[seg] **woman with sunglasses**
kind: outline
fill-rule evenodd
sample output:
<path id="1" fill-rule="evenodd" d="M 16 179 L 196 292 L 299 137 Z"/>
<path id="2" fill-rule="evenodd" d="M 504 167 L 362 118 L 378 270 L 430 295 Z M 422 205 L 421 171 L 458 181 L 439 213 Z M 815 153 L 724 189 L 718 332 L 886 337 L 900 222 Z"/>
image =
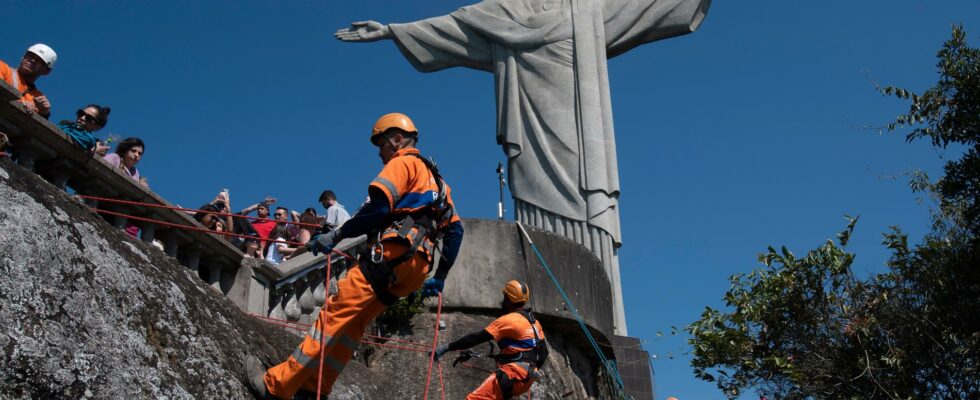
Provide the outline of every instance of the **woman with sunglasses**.
<path id="1" fill-rule="evenodd" d="M 96 139 L 93 133 L 103 128 L 108 123 L 108 116 L 111 111 L 110 107 L 91 104 L 76 111 L 76 119 L 74 122 L 66 120 L 61 121 L 57 126 L 78 146 L 96 154 L 105 155 L 108 146 L 104 145 Z"/>

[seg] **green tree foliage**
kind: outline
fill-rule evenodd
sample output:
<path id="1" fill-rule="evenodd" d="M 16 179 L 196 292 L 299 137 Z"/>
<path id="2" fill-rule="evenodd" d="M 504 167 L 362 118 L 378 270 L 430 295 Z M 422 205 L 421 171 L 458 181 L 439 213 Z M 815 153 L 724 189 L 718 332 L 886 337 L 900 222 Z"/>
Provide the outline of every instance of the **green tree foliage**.
<path id="1" fill-rule="evenodd" d="M 907 140 L 929 138 L 935 146 L 945 148 L 953 143 L 964 147 L 963 157 L 946 163 L 944 176 L 934 183 L 921 173 L 912 179 L 912 189 L 935 197 L 939 206 L 933 213 L 933 229 L 918 244 L 910 245 L 907 236 L 897 228 L 884 235 L 884 244 L 892 251 L 887 272 L 859 279 L 852 271 L 854 256 L 845 249 L 858 219 L 852 217 L 846 229 L 834 239 L 798 258 L 790 250 L 770 248 L 758 258 L 764 267 L 747 274 L 735 274 L 724 298 L 729 310 L 706 309 L 699 320 L 688 326 L 696 376 L 715 383 L 731 399 L 750 389 L 775 398 L 798 399 L 863 398 L 912 399 L 929 398 L 980 399 L 980 214 L 980 50 L 968 47 L 962 27 L 954 27 L 952 37 L 938 53 L 940 78 L 937 85 L 920 94 L 894 87 L 879 88 L 883 93 L 909 100 L 912 106 L 887 129 L 912 128 Z"/>
<path id="2" fill-rule="evenodd" d="M 957 223 L 972 231 L 975 236 L 980 230 L 980 141 L 980 50 L 967 46 L 966 35 L 961 26 L 953 27 L 952 38 L 946 42 L 938 54 L 940 79 L 936 85 L 921 94 L 895 87 L 879 88 L 882 93 L 911 101 L 909 111 L 897 117 L 896 121 L 886 127 L 892 131 L 907 127 L 914 128 L 907 136 L 908 141 L 929 138 L 935 147 L 945 148 L 951 144 L 957 144 L 965 147 L 965 153 L 960 159 L 949 161 L 945 166 L 945 174 L 934 186 L 940 198 L 940 207 L 946 217 L 958 219 Z"/>

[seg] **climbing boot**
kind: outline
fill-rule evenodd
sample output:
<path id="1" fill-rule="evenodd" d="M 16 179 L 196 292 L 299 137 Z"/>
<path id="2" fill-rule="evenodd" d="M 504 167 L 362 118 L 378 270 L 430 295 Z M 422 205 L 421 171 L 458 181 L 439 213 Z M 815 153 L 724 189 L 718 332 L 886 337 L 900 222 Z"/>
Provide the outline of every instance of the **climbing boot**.
<path id="1" fill-rule="evenodd" d="M 264 377 L 266 370 L 259 359 L 254 356 L 250 355 L 246 357 L 244 365 L 244 371 L 247 385 L 256 398 L 263 400 L 276 398 L 269 394 L 264 381 Z"/>

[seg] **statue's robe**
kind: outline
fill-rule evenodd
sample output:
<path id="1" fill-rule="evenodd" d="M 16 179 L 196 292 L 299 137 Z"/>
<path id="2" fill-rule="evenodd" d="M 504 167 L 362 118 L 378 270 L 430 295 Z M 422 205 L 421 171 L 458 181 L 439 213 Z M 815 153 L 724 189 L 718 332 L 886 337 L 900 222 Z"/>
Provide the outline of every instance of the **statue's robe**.
<path id="1" fill-rule="evenodd" d="M 615 318 L 617 332 L 625 335 L 625 322 L 619 285 L 617 249 L 621 243 L 618 205 L 619 183 L 606 60 L 641 44 L 693 32 L 702 21 L 710 4 L 709 0 L 487 0 L 446 15 L 411 23 L 389 25 L 400 50 L 416 69 L 426 73 L 458 65 L 494 73 L 497 104 L 497 138 L 509 159 L 510 188 L 515 200 L 517 219 L 529 225 L 565 236 L 591 249 L 603 262 L 612 285 L 617 314 Z"/>

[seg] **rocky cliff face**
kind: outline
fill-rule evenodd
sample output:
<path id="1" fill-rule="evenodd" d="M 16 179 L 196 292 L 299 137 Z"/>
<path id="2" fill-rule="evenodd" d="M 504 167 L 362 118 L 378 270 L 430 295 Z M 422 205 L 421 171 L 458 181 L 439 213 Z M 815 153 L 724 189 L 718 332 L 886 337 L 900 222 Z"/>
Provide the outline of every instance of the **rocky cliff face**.
<path id="1" fill-rule="evenodd" d="M 109 225 L 76 200 L 5 159 L 0 159 L 0 398 L 196 398 L 251 399 L 242 381 L 241 366 L 245 354 L 255 354 L 271 363 L 282 361 L 300 340 L 296 333 L 250 318 L 194 274 L 152 246 L 132 239 Z M 427 365 L 426 355 L 399 350 L 363 346 L 344 373 L 331 399 L 422 399 Z M 550 335 L 552 355 L 540 384 L 536 385 L 532 396 L 537 399 L 576 399 L 601 397 L 591 359 L 565 344 L 560 335 Z M 454 368 L 444 363 L 445 398 L 460 399 L 488 375 L 475 369 Z M 443 318 L 449 328 L 440 334 L 448 340 L 485 326 L 493 317 L 469 312 L 449 312 Z M 403 339 L 425 342 L 432 339 L 434 316 L 429 312 L 414 317 L 400 332 Z M 439 375 L 433 373 L 431 399 L 439 396 Z M 472 364 L 492 370 L 490 360 L 473 360 Z"/>
<path id="2" fill-rule="evenodd" d="M 296 337 L 249 318 L 200 279 L 154 247 L 128 238 L 76 201 L 34 175 L 0 159 L 0 345 L 0 398 L 248 398 L 239 373 L 243 355 L 249 353 L 278 356 L 293 346 Z"/>

